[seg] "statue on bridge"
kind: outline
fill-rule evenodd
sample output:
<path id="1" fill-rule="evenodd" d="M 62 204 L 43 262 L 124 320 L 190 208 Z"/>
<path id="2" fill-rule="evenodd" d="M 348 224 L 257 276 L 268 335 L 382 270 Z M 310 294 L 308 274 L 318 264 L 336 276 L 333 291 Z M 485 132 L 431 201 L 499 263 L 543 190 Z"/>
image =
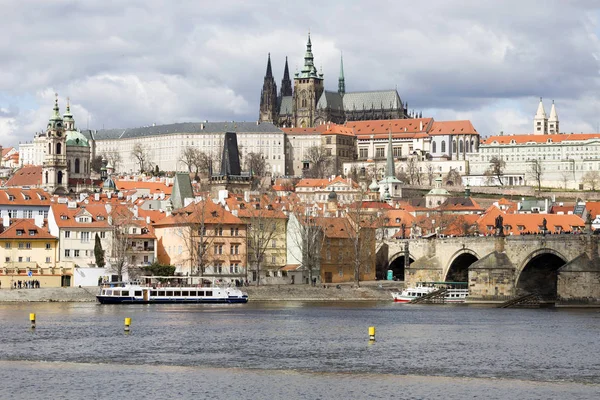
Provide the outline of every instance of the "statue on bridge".
<path id="1" fill-rule="evenodd" d="M 506 236 L 504 234 L 503 219 L 502 215 L 498 215 L 495 220 L 496 236 L 502 237 Z"/>
<path id="2" fill-rule="evenodd" d="M 542 233 L 545 234 L 546 234 L 547 230 L 547 222 L 546 218 L 543 218 L 542 225 Z"/>

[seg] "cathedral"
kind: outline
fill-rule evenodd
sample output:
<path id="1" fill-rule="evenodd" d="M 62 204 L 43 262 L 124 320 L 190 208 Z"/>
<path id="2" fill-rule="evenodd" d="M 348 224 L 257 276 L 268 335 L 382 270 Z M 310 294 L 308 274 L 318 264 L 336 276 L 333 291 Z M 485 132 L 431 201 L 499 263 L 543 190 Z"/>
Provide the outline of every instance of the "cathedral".
<path id="1" fill-rule="evenodd" d="M 401 100 L 396 90 L 353 92 L 346 92 L 346 88 L 343 67 L 343 57 L 340 61 L 340 71 L 337 91 L 324 90 L 324 76 L 322 72 L 317 72 L 314 62 L 311 39 L 309 33 L 304 60 L 304 64 L 300 72 L 294 73 L 294 83 L 292 87 L 289 71 L 287 57 L 285 62 L 284 73 L 279 94 L 273 75 L 270 56 L 268 54 L 267 68 L 261 95 L 259 121 L 264 122 L 271 122 L 280 127 L 312 127 L 328 122 L 332 122 L 341 124 L 350 121 L 396 119 L 417 118 L 416 114 L 409 114 L 406 106 Z"/>

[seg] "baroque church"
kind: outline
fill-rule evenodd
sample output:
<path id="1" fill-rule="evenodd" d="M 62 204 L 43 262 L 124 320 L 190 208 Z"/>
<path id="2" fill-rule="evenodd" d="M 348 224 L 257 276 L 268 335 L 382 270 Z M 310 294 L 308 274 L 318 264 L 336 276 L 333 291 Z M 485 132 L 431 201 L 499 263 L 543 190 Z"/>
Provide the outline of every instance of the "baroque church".
<path id="1" fill-rule="evenodd" d="M 343 64 L 343 57 L 340 61 L 340 71 L 337 91 L 324 90 L 324 76 L 322 72 L 317 72 L 314 62 L 311 39 L 309 33 L 304 60 L 304 64 L 300 72 L 294 73 L 294 84 L 292 88 L 287 58 L 285 62 L 284 73 L 279 94 L 273 75 L 270 56 L 268 54 L 267 68 L 261 95 L 259 121 L 264 122 L 271 122 L 280 127 L 312 127 L 328 122 L 342 124 L 349 121 L 397 119 L 418 118 L 417 114 L 408 112 L 407 105 L 402 102 L 396 90 L 369 91 L 357 92 L 346 92 Z"/>

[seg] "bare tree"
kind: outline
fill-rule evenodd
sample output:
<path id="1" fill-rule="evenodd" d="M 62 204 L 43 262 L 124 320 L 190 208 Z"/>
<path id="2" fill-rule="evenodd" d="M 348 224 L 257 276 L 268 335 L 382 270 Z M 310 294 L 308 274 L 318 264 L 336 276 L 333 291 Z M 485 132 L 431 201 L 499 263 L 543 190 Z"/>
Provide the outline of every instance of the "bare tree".
<path id="1" fill-rule="evenodd" d="M 119 171 L 120 166 L 122 162 L 122 158 L 120 152 L 114 149 L 113 150 L 109 150 L 103 153 L 101 157 L 111 163 L 115 171 Z"/>
<path id="2" fill-rule="evenodd" d="M 276 216 L 276 212 L 265 205 L 261 205 L 260 201 L 255 203 L 248 208 L 248 224 L 247 235 L 248 257 L 248 262 L 256 268 L 256 286 L 260 286 L 260 275 L 261 267 L 268 263 L 265 256 L 272 243 L 278 231 L 278 222 Z"/>
<path id="3" fill-rule="evenodd" d="M 600 182 L 600 173 L 597 172 L 599 171 L 587 171 L 582 178 L 582 183 L 586 186 L 590 188 L 590 190 L 595 191 L 597 186 Z"/>
<path id="4" fill-rule="evenodd" d="M 131 154 L 136 161 L 139 166 L 141 172 L 145 172 L 147 165 L 149 162 L 149 158 L 148 149 L 140 142 L 136 142 L 133 147 Z"/>
<path id="5" fill-rule="evenodd" d="M 112 227 L 111 238 L 111 245 L 110 270 L 117 275 L 120 282 L 123 278 L 123 275 L 127 273 L 129 276 L 129 271 L 131 264 L 130 244 L 131 240 L 131 230 L 134 225 L 133 219 L 133 215 L 125 206 L 114 208 L 110 214 L 109 223 Z"/>
<path id="6" fill-rule="evenodd" d="M 198 176 L 198 168 L 200 164 L 200 151 L 197 147 L 187 146 L 183 150 L 179 161 L 186 165 L 189 173 L 193 173 Z"/>
<path id="7" fill-rule="evenodd" d="M 435 176 L 435 172 L 433 164 L 430 162 L 428 162 L 427 165 L 426 169 L 426 173 L 428 181 L 428 183 L 430 186 L 434 183 L 433 182 Z"/>
<path id="8" fill-rule="evenodd" d="M 418 163 L 418 159 L 413 156 L 407 157 L 406 164 L 407 169 L 406 173 L 408 177 L 409 182 L 413 185 L 417 185 L 421 184 L 421 175 L 419 169 Z"/>
<path id="9" fill-rule="evenodd" d="M 312 146 L 307 149 L 305 153 L 305 159 L 309 162 L 310 168 L 309 173 L 310 177 L 315 178 L 323 178 L 330 174 L 333 162 L 333 158 L 330 153 L 330 150 L 321 145 Z"/>
<path id="10" fill-rule="evenodd" d="M 300 264 L 302 270 L 308 273 L 309 282 L 312 282 L 314 274 L 320 270 L 321 252 L 323 245 L 324 237 L 323 230 L 317 221 L 317 217 L 312 214 L 311 210 L 303 205 L 299 205 L 290 216 L 288 224 L 288 234 L 290 238 L 290 242 L 298 251 L 292 253 L 292 257 L 296 259 Z"/>
<path id="11" fill-rule="evenodd" d="M 490 161 L 490 165 L 485 173 L 488 177 L 492 177 L 496 178 L 500 185 L 503 186 L 504 185 L 503 180 L 503 176 L 506 164 L 504 160 L 497 156 L 493 156 Z"/>
<path id="12" fill-rule="evenodd" d="M 536 183 L 538 188 L 538 192 L 541 191 L 541 184 L 543 173 L 543 169 L 542 162 L 538 159 L 531 159 L 529 167 L 528 172 L 530 176 L 534 179 Z"/>

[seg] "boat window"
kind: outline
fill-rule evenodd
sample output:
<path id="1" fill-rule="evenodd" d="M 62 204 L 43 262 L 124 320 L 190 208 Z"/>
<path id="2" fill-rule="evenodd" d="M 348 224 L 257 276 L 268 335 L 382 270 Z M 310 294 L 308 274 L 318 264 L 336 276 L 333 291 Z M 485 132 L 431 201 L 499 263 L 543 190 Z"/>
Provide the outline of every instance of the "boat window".
<path id="1" fill-rule="evenodd" d="M 129 296 L 129 291 L 124 290 L 123 292 L 122 290 L 122 296 Z"/>
<path id="2" fill-rule="evenodd" d="M 158 291 L 154 290 L 153 290 L 150 292 L 152 297 L 157 296 Z"/>
<path id="3" fill-rule="evenodd" d="M 205 292 L 203 291 L 198 291 L 198 296 L 204 296 L 205 294 Z"/>
<path id="4" fill-rule="evenodd" d="M 165 296 L 165 291 L 159 291 L 158 294 L 158 296 Z"/>
<path id="5" fill-rule="evenodd" d="M 135 296 L 142 296 L 142 291 L 135 291 Z"/>
<path id="6" fill-rule="evenodd" d="M 420 297 L 422 294 L 421 293 L 417 293 L 417 297 Z"/>
<path id="7" fill-rule="evenodd" d="M 181 291 L 174 291 L 174 294 L 172 294 L 176 297 L 181 297 Z"/>
<path id="8" fill-rule="evenodd" d="M 181 296 L 185 297 L 189 296 L 189 291 L 182 291 L 181 294 Z"/>
<path id="9" fill-rule="evenodd" d="M 190 291 L 189 294 L 189 296 L 197 296 L 197 292 L 195 291 Z"/>
<path id="10" fill-rule="evenodd" d="M 116 289 L 113 293 L 114 296 L 120 296 L 121 294 L 121 292 L 117 290 Z"/>
<path id="11" fill-rule="evenodd" d="M 211 291 L 206 291 L 205 294 L 205 296 L 212 296 L 213 294 L 213 292 Z"/>

